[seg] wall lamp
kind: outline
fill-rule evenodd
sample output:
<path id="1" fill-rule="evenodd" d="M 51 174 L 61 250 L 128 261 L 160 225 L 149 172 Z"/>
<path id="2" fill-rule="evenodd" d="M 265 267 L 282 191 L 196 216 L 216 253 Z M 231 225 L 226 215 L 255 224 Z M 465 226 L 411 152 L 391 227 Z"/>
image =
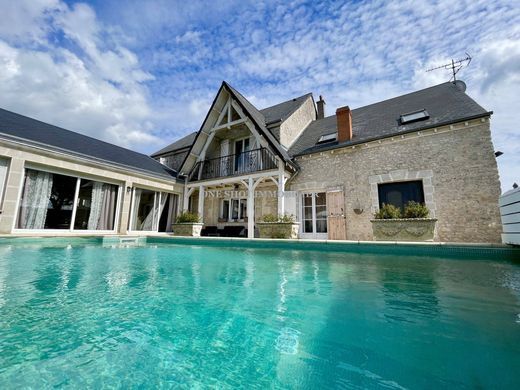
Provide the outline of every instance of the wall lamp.
<path id="1" fill-rule="evenodd" d="M 128 186 L 127 185 L 126 190 L 127 193 L 131 193 L 132 189 L 132 187 Z"/>
<path id="2" fill-rule="evenodd" d="M 504 153 L 500 151 L 497 151 L 494 153 L 495 157 L 499 157 L 504 154 Z"/>

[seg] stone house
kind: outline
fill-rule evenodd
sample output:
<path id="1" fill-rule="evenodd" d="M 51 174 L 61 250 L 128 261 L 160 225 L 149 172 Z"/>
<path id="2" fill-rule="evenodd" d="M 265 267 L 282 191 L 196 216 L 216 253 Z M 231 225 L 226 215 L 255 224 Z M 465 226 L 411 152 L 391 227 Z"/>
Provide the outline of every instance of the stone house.
<path id="1" fill-rule="evenodd" d="M 326 116 L 325 102 L 322 97 L 316 102 L 311 93 L 259 110 L 227 82 L 222 83 L 200 129 L 154 153 L 151 157 L 93 139 L 4 110 L 0 110 L 0 234 L 141 234 L 171 232 L 171 224 L 180 210 L 196 211 L 204 221 L 206 233 L 255 238 L 256 224 L 267 214 L 293 214 L 300 224 L 300 238 L 320 239 L 372 240 L 371 218 L 384 202 L 401 207 L 409 200 L 424 203 L 437 220 L 434 240 L 456 242 L 499 242 L 501 229 L 498 202 L 500 191 L 498 173 L 490 132 L 490 113 L 465 94 L 465 83 L 445 83 L 352 110 L 348 106 L 337 108 L 334 115 Z"/>
<path id="2" fill-rule="evenodd" d="M 260 110 L 227 83 L 222 84 L 199 131 L 177 141 L 151 156 L 162 161 L 176 161 L 171 167 L 178 170 L 186 184 L 183 208 L 201 214 L 205 224 L 221 230 L 227 226 L 242 228 L 242 235 L 254 236 L 255 224 L 266 214 L 293 214 L 300 223 L 300 236 L 304 238 L 363 240 L 373 240 L 370 219 L 383 203 L 393 203 L 401 207 L 406 201 L 413 200 L 423 203 L 429 208 L 431 216 L 438 219 L 435 235 L 435 241 L 466 242 L 499 242 L 501 226 L 498 205 L 500 187 L 497 167 L 490 132 L 490 112 L 484 109 L 465 93 L 466 87 L 462 81 L 445 83 L 352 110 L 348 106 L 337 108 L 334 115 L 325 116 L 325 100 L 314 101 L 312 93 Z M 340 231 L 330 232 L 332 218 L 339 220 Z"/>

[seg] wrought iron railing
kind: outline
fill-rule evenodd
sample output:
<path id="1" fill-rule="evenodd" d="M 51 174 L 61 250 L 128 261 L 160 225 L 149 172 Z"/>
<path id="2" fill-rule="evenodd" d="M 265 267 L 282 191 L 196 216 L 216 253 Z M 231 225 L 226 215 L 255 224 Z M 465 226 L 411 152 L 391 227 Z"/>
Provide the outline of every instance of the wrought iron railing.
<path id="1" fill-rule="evenodd" d="M 189 177 L 189 181 L 193 181 L 217 178 L 221 177 L 241 175 L 266 170 L 275 169 L 277 164 L 275 155 L 266 148 L 260 148 L 254 150 L 248 151 L 238 154 L 227 155 L 222 157 L 204 160 L 197 163 L 190 173 Z"/>

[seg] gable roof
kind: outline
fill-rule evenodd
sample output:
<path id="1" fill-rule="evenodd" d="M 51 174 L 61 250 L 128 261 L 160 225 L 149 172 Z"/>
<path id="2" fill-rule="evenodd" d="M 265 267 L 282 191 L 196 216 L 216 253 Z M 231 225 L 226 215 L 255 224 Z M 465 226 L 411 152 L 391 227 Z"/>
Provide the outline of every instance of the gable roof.
<path id="1" fill-rule="evenodd" d="M 164 154 L 173 152 L 178 151 L 184 149 L 190 148 L 196 138 L 197 132 L 195 131 L 181 138 L 169 145 L 152 154 L 151 157 L 156 157 Z"/>
<path id="2" fill-rule="evenodd" d="M 335 115 L 311 122 L 291 147 L 288 153 L 292 156 L 310 153 L 317 151 L 346 146 L 395 135 L 448 124 L 492 114 L 483 108 L 465 93 L 465 84 L 460 81 L 456 83 L 448 82 L 410 93 L 352 110 L 353 139 L 344 143 L 333 142 L 317 145 L 316 144 L 320 136 L 337 132 L 337 121 Z M 401 125 L 399 121 L 400 115 L 424 109 L 429 113 L 429 119 Z"/>
<path id="3" fill-rule="evenodd" d="M 55 126 L 0 108 L 0 137 L 14 141 L 19 141 L 28 144 L 104 162 L 166 179 L 172 179 L 176 177 L 176 172 L 161 164 L 149 156 L 90 137 Z"/>
<path id="4" fill-rule="evenodd" d="M 307 98 L 312 97 L 312 93 L 308 93 L 299 97 L 291 99 L 281 103 L 259 110 L 250 103 L 250 109 L 253 111 L 258 111 L 257 118 L 265 123 L 266 126 L 272 123 L 283 122 L 289 117 L 304 103 Z M 153 157 L 157 157 L 161 155 L 174 152 L 182 149 L 189 148 L 195 141 L 197 132 L 195 131 L 177 140 L 171 144 L 150 155 Z M 280 135 L 271 131 L 271 132 L 278 141 Z M 242 96 L 243 99 L 247 101 L 240 93 L 233 88 L 236 94 Z"/>
<path id="5" fill-rule="evenodd" d="M 269 144 L 273 147 L 280 157 L 284 158 L 284 161 L 295 167 L 297 166 L 291 159 L 291 158 L 287 151 L 281 146 L 279 142 L 265 125 L 265 116 L 242 95 L 227 83 L 224 80 L 223 85 L 227 87 L 233 97 L 239 104 L 246 114 L 250 116 L 256 126 L 266 138 Z"/>

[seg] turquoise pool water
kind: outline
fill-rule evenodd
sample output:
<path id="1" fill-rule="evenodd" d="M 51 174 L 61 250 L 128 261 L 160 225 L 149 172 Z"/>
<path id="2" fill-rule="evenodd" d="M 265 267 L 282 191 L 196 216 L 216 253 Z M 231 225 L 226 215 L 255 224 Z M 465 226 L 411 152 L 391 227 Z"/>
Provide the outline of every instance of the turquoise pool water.
<path id="1" fill-rule="evenodd" d="M 113 388 L 310 388 L 520 388 L 520 262 L 483 256 L 412 256 L 386 249 L 381 253 L 351 249 L 347 252 L 315 250 L 248 248 L 242 249 L 207 246 L 170 245 L 159 241 L 154 244 L 125 248 L 105 246 L 89 242 L 72 244 L 50 243 L 0 244 L 0 388 Z"/>

